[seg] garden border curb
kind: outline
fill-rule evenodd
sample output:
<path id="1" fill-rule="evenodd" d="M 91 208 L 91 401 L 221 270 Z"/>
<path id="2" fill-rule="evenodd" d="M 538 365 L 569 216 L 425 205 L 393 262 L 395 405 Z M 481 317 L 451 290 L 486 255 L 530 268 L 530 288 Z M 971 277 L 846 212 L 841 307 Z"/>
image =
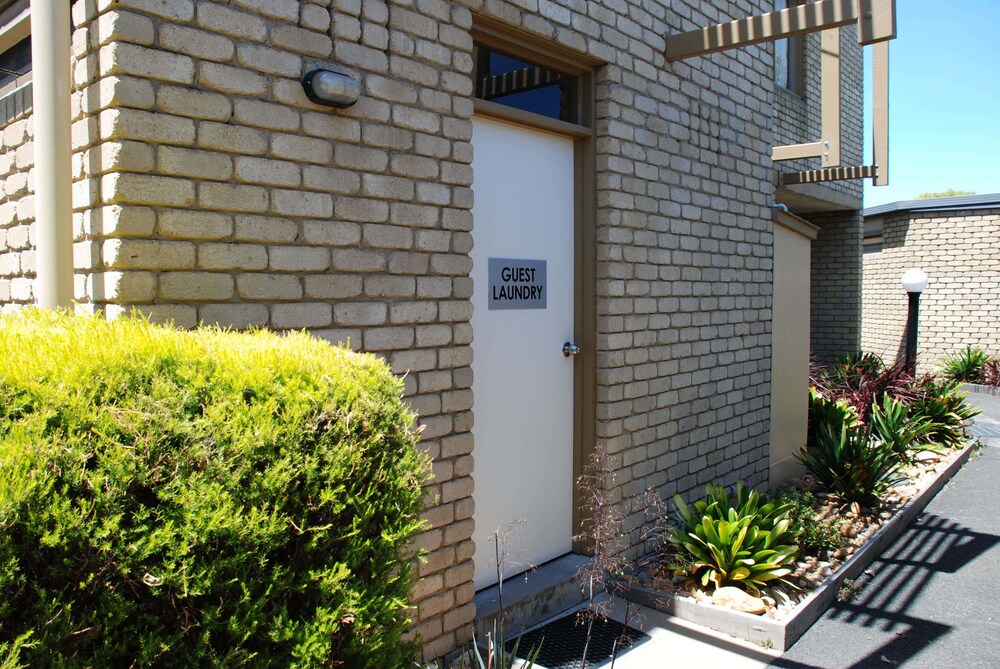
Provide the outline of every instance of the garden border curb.
<path id="1" fill-rule="evenodd" d="M 627 583 L 619 579 L 609 584 L 608 590 L 614 594 L 688 622 L 693 623 L 779 651 L 788 650 L 820 617 L 833 604 L 844 581 L 856 578 L 896 540 L 917 518 L 936 495 L 967 461 L 977 444 L 971 440 L 957 455 L 954 460 L 890 519 L 883 524 L 867 543 L 849 558 L 839 569 L 797 606 L 794 614 L 783 620 L 779 621 L 711 605 L 702 604 L 685 597 L 678 597 L 643 586 Z"/>
<path id="2" fill-rule="evenodd" d="M 979 394 L 996 396 L 1000 396 L 1000 387 L 963 382 L 960 387 L 961 390 L 971 394 Z"/>

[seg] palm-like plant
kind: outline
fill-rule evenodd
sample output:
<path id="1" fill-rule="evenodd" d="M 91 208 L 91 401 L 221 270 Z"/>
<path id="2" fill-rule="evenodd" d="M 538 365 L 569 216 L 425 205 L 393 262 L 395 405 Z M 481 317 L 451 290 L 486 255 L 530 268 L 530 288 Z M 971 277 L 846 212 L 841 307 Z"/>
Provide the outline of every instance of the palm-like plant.
<path id="1" fill-rule="evenodd" d="M 818 440 L 820 428 L 824 425 L 828 425 L 837 430 L 842 424 L 854 429 L 859 423 L 858 412 L 849 402 L 846 398 L 838 397 L 829 398 L 813 386 L 809 391 L 808 406 L 808 419 L 807 446 L 813 444 Z"/>

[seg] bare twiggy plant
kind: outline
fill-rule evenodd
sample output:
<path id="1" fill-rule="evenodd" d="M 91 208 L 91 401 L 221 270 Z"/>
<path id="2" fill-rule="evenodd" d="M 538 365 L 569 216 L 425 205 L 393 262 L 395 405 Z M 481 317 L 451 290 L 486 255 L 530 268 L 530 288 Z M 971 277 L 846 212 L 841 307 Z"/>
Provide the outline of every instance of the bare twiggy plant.
<path id="1" fill-rule="evenodd" d="M 630 587 L 635 582 L 638 565 L 629 557 L 631 542 L 626 530 L 628 518 L 625 512 L 626 502 L 618 498 L 619 487 L 615 475 L 617 460 L 598 447 L 592 454 L 583 474 L 578 480 L 585 514 L 582 531 L 576 538 L 591 547 L 594 557 L 581 572 L 587 603 L 579 615 L 587 626 L 584 649 L 579 669 L 586 669 L 595 620 L 609 618 L 612 599 L 599 597 L 613 580 L 622 580 Z M 641 546 L 660 534 L 666 506 L 661 498 L 650 488 L 632 502 L 634 509 L 642 508 L 643 520 L 641 534 L 638 538 Z M 638 607 L 625 597 L 624 623 L 621 632 L 614 642 L 609 669 L 613 669 L 619 652 L 628 640 L 628 629 L 638 616 Z"/>
<path id="2" fill-rule="evenodd" d="M 523 629 L 508 652 L 506 642 L 506 610 L 503 597 L 504 576 L 507 568 L 516 564 L 521 568 L 526 565 L 511 562 L 509 554 L 509 540 L 517 536 L 516 527 L 526 521 L 518 520 L 499 526 L 493 533 L 494 551 L 498 593 L 499 611 L 492 630 L 486 634 L 486 651 L 485 658 L 474 637 L 467 651 L 461 655 L 460 668 L 464 669 L 468 666 L 467 662 L 474 662 L 473 669 L 532 669 L 541 651 L 541 643 L 533 647 L 525 654 L 523 659 L 518 658 Z"/>

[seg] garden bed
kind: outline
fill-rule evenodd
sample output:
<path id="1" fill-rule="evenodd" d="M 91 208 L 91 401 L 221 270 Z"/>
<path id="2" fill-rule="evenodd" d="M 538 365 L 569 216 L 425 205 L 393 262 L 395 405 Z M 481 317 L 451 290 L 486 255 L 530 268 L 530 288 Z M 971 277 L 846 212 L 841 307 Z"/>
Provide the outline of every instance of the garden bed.
<path id="1" fill-rule="evenodd" d="M 764 615 L 752 615 L 712 604 L 710 597 L 697 597 L 658 589 L 654 573 L 645 583 L 618 580 L 609 585 L 609 591 L 641 604 L 684 620 L 770 648 L 783 651 L 791 647 L 837 598 L 846 580 L 856 578 L 897 538 L 909 527 L 933 498 L 967 460 L 976 445 L 970 442 L 962 449 L 945 455 L 936 463 L 925 463 L 923 475 L 910 479 L 893 490 L 870 523 L 865 524 L 845 516 L 845 522 L 849 522 L 859 538 L 870 532 L 863 544 L 843 556 L 844 561 L 834 557 L 824 564 L 801 562 L 796 573 L 797 580 L 805 585 L 813 574 L 830 574 L 810 591 L 803 587 L 804 595 L 798 603 L 786 608 L 775 602 Z"/>

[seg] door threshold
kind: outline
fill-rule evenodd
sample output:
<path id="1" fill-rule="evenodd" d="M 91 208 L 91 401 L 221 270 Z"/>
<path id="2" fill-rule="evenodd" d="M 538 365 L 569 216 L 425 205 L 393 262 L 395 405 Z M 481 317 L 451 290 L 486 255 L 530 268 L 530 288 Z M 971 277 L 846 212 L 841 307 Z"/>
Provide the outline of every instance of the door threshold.
<path id="1" fill-rule="evenodd" d="M 504 629 L 507 637 L 511 638 L 540 623 L 579 606 L 585 600 L 582 573 L 592 562 L 594 558 L 573 554 L 568 554 L 546 563 L 533 570 L 506 579 L 503 583 Z M 500 589 L 498 584 L 479 590 L 475 595 L 476 617 L 475 625 L 477 637 L 484 640 L 487 632 L 492 633 L 500 615 Z"/>

